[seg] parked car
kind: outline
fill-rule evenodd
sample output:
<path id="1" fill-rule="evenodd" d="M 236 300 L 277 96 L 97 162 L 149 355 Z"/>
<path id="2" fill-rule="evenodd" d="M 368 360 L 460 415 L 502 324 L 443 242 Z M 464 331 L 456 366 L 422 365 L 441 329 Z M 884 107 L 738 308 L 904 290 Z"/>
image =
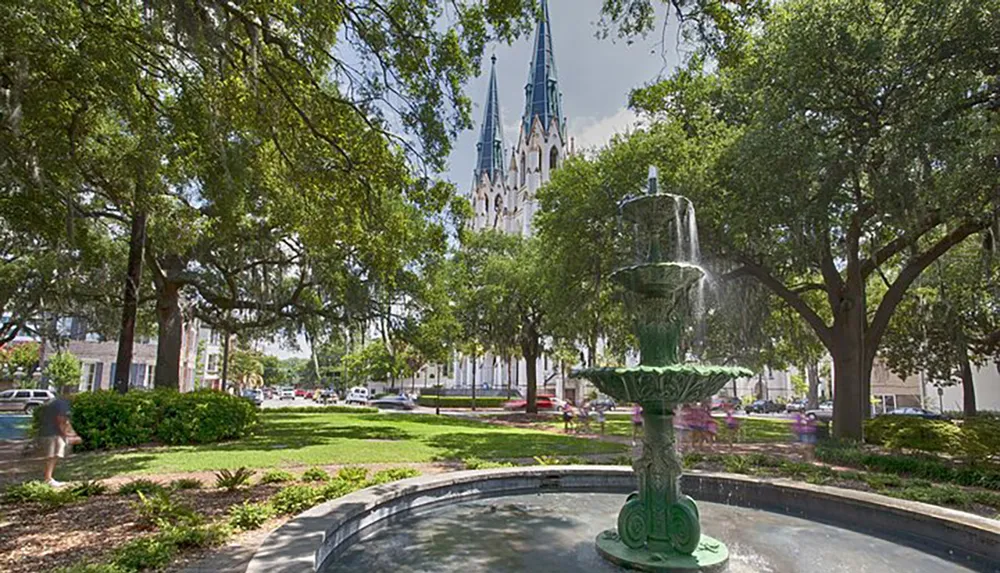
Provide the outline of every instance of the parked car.
<path id="1" fill-rule="evenodd" d="M 719 410 L 723 410 L 729 407 L 735 410 L 742 409 L 742 401 L 737 397 L 720 396 L 722 397 L 716 397 L 712 399 L 711 408 L 714 411 Z"/>
<path id="2" fill-rule="evenodd" d="M 789 413 L 798 412 L 805 412 L 808 408 L 808 400 L 803 399 L 790 402 L 785 406 L 785 411 Z"/>
<path id="3" fill-rule="evenodd" d="M 321 391 L 319 397 L 319 401 L 325 404 L 328 403 L 335 403 L 339 401 L 339 397 L 335 390 L 327 388 Z"/>
<path id="4" fill-rule="evenodd" d="M 295 398 L 306 398 L 310 396 L 310 392 L 309 391 L 305 389 L 298 388 L 294 390 L 294 394 Z"/>
<path id="5" fill-rule="evenodd" d="M 927 419 L 942 419 L 943 417 L 941 414 L 917 407 L 904 407 L 891 410 L 884 415 L 894 415 L 919 417 Z"/>
<path id="6" fill-rule="evenodd" d="M 280 400 L 284 400 L 288 399 L 290 400 L 294 400 L 296 396 L 294 389 L 290 388 L 284 388 L 280 390 L 279 397 Z"/>
<path id="7" fill-rule="evenodd" d="M 590 402 L 591 409 L 612 411 L 617 407 L 617 403 L 613 398 L 607 397 L 600 397 Z"/>
<path id="8" fill-rule="evenodd" d="M 394 395 L 384 396 L 369 403 L 379 409 L 411 410 L 415 408 L 415 404 L 411 398 L 404 394 L 399 395 Z"/>
<path id="9" fill-rule="evenodd" d="M 345 401 L 348 404 L 355 404 L 366 405 L 370 398 L 370 394 L 368 388 L 362 387 L 352 387 L 348 392 Z"/>
<path id="10" fill-rule="evenodd" d="M 757 413 L 777 413 L 783 411 L 783 406 L 772 400 L 757 400 L 746 407 L 746 414 Z"/>
<path id="11" fill-rule="evenodd" d="M 820 403 L 817 409 L 805 411 L 806 417 L 813 420 L 830 421 L 833 417 L 833 401 L 825 401 L 827 402 Z"/>
<path id="12" fill-rule="evenodd" d="M 254 403 L 254 405 L 258 407 L 262 406 L 264 398 L 263 392 L 260 390 L 243 390 L 242 396 L 247 399 Z"/>
<path id="13" fill-rule="evenodd" d="M 32 413 L 34 409 L 56 399 L 56 394 L 48 390 L 26 389 L 19 390 L 8 390 L 0 393 L 0 411 L 5 412 L 16 412 L 28 414 Z"/>
<path id="14" fill-rule="evenodd" d="M 536 403 L 538 410 L 552 410 L 556 408 L 556 405 L 553 399 L 555 397 L 548 395 L 540 395 L 536 397 Z M 504 409 L 510 411 L 526 410 L 527 406 L 527 400 L 523 399 L 519 399 L 517 400 L 512 400 L 504 404 Z"/>

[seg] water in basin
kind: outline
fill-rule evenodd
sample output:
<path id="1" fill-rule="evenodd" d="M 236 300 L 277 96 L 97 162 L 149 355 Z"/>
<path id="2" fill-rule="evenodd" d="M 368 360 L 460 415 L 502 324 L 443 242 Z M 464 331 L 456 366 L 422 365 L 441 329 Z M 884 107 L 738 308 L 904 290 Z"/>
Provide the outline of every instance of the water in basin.
<path id="1" fill-rule="evenodd" d="M 547 493 L 485 499 L 456 504 L 397 521 L 351 546 L 340 558 L 325 569 L 326 573 L 364 571 L 368 573 L 465 572 L 473 571 L 546 573 L 566 571 L 613 572 L 622 570 L 599 557 L 593 538 L 612 525 L 624 498 L 619 494 L 587 493 Z M 853 531 L 775 513 L 711 503 L 699 502 L 703 532 L 727 543 L 730 553 L 729 573 L 882 573 L 892 571 L 931 573 L 965 572 L 971 570 L 919 550 Z"/>

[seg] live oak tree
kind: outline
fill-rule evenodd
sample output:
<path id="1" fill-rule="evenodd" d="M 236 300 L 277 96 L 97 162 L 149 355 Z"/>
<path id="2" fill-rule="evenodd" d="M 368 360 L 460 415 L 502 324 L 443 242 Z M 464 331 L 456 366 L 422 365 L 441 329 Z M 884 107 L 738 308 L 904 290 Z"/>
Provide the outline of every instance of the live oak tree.
<path id="1" fill-rule="evenodd" d="M 407 239 L 413 213 L 438 213 L 451 196 L 451 187 L 427 178 L 442 166 L 455 132 L 470 125 L 470 103 L 461 90 L 465 80 L 477 71 L 487 39 L 509 40 L 527 27 L 536 7 L 526 0 L 482 3 L 394 0 L 355 2 L 324 0 L 307 7 L 280 4 L 254 5 L 226 2 L 135 2 L 111 5 L 54 1 L 40 3 L 10 2 L 3 7 L 0 82 L 10 106 L 6 116 L 29 128 L 6 140 L 19 168 L 18 193 L 40 193 L 65 205 L 70 217 L 100 220 L 114 237 L 128 237 L 128 263 L 125 271 L 118 388 L 125 391 L 136 314 L 151 283 L 160 337 L 156 385 L 177 388 L 181 322 L 186 313 L 210 315 L 229 329 L 288 326 L 305 315 L 344 318 L 344 290 L 407 265 L 398 243 Z M 243 261 L 222 260 L 241 235 L 226 227 L 232 222 L 238 230 L 267 231 L 265 249 L 231 249 L 249 257 Z M 268 290 L 243 287 L 262 276 L 270 278 Z"/>
<path id="2" fill-rule="evenodd" d="M 712 69 L 697 58 L 671 79 L 636 92 L 634 103 L 660 120 L 680 125 L 711 159 L 705 184 L 688 186 L 698 206 L 704 246 L 731 263 L 727 277 L 750 276 L 764 284 L 805 320 L 834 360 L 835 394 L 834 432 L 840 437 L 859 438 L 869 405 L 871 367 L 896 309 L 918 277 L 951 248 L 988 227 L 998 214 L 1000 179 L 998 149 L 1000 25 L 997 2 L 954 0 L 921 4 L 860 0 L 825 0 L 821 2 L 789 2 L 778 5 L 748 35 L 739 55 Z M 822 294 L 819 304 L 806 293 Z"/>
<path id="3" fill-rule="evenodd" d="M 927 380 L 938 386 L 962 385 L 963 413 L 970 417 L 978 413 L 972 365 L 983 366 L 991 359 L 996 362 L 1000 357 L 1000 260 L 996 258 L 995 228 L 963 241 L 933 264 L 918 280 L 902 301 L 890 324 L 881 354 L 894 372 L 904 377 L 923 372 Z"/>

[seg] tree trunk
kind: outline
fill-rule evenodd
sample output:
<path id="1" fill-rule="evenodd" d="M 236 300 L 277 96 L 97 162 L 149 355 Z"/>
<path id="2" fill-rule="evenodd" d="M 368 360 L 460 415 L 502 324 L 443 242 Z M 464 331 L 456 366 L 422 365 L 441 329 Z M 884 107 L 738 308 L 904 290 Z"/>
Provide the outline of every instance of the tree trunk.
<path id="1" fill-rule="evenodd" d="M 183 327 L 183 317 L 180 306 L 180 284 L 173 282 L 165 282 L 157 294 L 157 305 L 156 309 L 159 327 L 158 332 L 157 359 L 154 380 L 154 388 L 159 388 L 179 390 L 180 369 Z"/>
<path id="2" fill-rule="evenodd" d="M 966 418 L 977 415 L 977 410 L 976 397 L 972 369 L 968 354 L 968 345 L 963 332 L 959 332 L 959 336 L 957 341 L 963 392 L 963 412 Z"/>
<path id="3" fill-rule="evenodd" d="M 522 338 L 521 345 L 523 356 L 526 361 L 526 386 L 527 384 L 526 409 L 527 413 L 534 414 L 538 414 L 537 399 L 537 360 L 539 353 L 539 337 L 533 324 L 529 324 L 525 329 L 525 334 Z"/>
<path id="4" fill-rule="evenodd" d="M 231 336 L 227 330 L 224 334 L 223 349 L 222 370 L 220 380 L 220 391 L 227 392 L 228 390 L 228 382 L 231 347 Z"/>
<path id="5" fill-rule="evenodd" d="M 476 411 L 476 378 L 477 360 L 477 356 L 474 354 L 472 357 L 472 376 L 471 391 L 472 411 Z"/>
<path id="6" fill-rule="evenodd" d="M 512 396 L 512 386 L 513 382 L 512 369 L 512 359 L 509 355 L 506 357 L 507 371 L 507 400 L 510 400 Z"/>
<path id="7" fill-rule="evenodd" d="M 115 378 L 113 382 L 114 389 L 119 393 L 124 394 L 129 390 L 129 382 L 133 353 L 135 330 L 137 318 L 139 286 L 141 281 L 142 267 L 146 237 L 146 224 L 147 214 L 138 208 L 133 215 L 130 236 L 128 262 L 123 298 L 122 316 L 117 353 Z"/>
<path id="8" fill-rule="evenodd" d="M 863 393 L 867 383 L 858 377 L 870 377 L 871 367 L 864 368 L 865 358 L 862 350 L 857 343 L 852 343 L 849 336 L 840 336 L 832 354 L 834 366 L 834 402 L 833 435 L 838 438 L 857 440 L 863 440 L 863 421 L 866 417 L 865 412 L 870 410 L 870 398 Z"/>
<path id="9" fill-rule="evenodd" d="M 809 409 L 815 409 L 818 405 L 818 392 L 819 378 L 818 365 L 815 361 L 806 366 L 806 372 L 808 387 L 808 393 L 807 397 Z"/>

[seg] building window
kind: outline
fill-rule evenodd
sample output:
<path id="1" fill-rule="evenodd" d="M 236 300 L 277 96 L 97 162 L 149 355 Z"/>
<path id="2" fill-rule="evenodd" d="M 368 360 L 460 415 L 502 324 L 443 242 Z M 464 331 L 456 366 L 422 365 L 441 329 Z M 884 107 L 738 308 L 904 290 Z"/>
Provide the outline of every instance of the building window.
<path id="1" fill-rule="evenodd" d="M 526 161 L 526 155 L 522 152 L 521 158 L 520 171 L 520 183 L 523 187 L 526 183 L 527 168 Z"/>
<path id="2" fill-rule="evenodd" d="M 537 154 L 537 169 L 540 173 L 542 171 L 543 163 L 543 153 L 541 148 L 539 148 Z"/>
<path id="3" fill-rule="evenodd" d="M 98 373 L 98 364 L 90 362 L 82 364 L 82 373 L 79 390 L 80 392 L 95 391 L 95 384 L 100 383 L 97 377 Z"/>
<path id="4" fill-rule="evenodd" d="M 550 167 L 549 165 L 550 172 L 556 170 L 558 166 L 559 154 L 557 147 L 552 147 L 550 154 Z"/>
<path id="5" fill-rule="evenodd" d="M 218 372 L 220 360 L 220 355 L 216 354 L 208 354 L 207 367 L 206 372 L 210 374 L 214 374 Z"/>

